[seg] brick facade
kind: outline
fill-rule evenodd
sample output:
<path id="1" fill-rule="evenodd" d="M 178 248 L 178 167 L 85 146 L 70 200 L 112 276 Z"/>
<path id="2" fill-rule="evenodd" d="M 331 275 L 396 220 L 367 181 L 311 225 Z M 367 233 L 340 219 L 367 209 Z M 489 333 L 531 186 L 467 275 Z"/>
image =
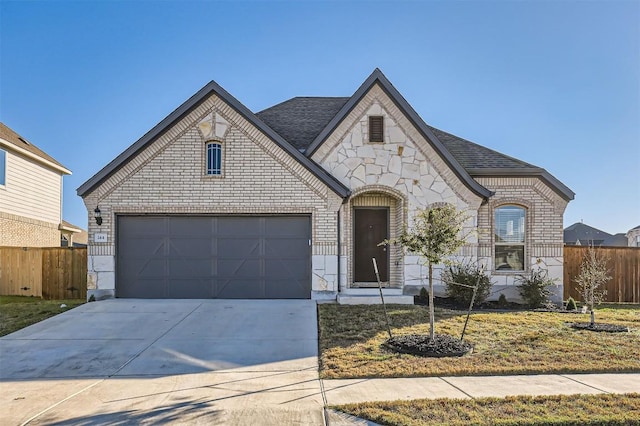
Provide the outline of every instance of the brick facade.
<path id="1" fill-rule="evenodd" d="M 37 247 L 56 247 L 60 246 L 60 232 L 57 224 L 15 215 L 7 213 L 0 212 L 0 246 Z"/>

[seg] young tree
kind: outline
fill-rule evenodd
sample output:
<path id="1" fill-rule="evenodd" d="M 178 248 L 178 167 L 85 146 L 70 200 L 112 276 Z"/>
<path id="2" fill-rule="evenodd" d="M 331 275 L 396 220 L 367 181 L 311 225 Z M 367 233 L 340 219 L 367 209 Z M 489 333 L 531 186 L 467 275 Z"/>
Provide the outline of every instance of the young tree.
<path id="1" fill-rule="evenodd" d="M 591 316 L 591 325 L 595 324 L 595 318 L 594 305 L 602 303 L 608 291 L 603 286 L 612 278 L 609 274 L 610 271 L 607 266 L 608 258 L 604 256 L 593 246 L 589 247 L 583 258 L 583 261 L 580 267 L 580 272 L 578 276 L 574 278 L 582 295 L 583 301 L 588 305 Z"/>
<path id="2" fill-rule="evenodd" d="M 422 210 L 415 215 L 411 231 L 405 230 L 398 240 L 384 241 L 383 244 L 399 243 L 404 249 L 424 257 L 428 267 L 429 287 L 430 340 L 435 338 L 434 321 L 433 270 L 433 266 L 442 263 L 465 244 L 467 236 L 463 234 L 463 224 L 469 218 L 464 212 L 458 211 L 453 205 L 448 204 Z"/>

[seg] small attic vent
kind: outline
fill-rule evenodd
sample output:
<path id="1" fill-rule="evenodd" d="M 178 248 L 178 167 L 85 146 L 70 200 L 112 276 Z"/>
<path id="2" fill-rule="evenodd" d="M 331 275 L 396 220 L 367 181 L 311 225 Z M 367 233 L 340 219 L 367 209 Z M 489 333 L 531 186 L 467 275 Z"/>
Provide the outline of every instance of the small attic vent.
<path id="1" fill-rule="evenodd" d="M 369 116 L 369 142 L 384 142 L 383 135 L 383 116 Z"/>
<path id="2" fill-rule="evenodd" d="M 17 138 L 25 144 L 28 145 L 30 145 L 28 141 L 24 140 L 22 137 L 19 137 Z"/>

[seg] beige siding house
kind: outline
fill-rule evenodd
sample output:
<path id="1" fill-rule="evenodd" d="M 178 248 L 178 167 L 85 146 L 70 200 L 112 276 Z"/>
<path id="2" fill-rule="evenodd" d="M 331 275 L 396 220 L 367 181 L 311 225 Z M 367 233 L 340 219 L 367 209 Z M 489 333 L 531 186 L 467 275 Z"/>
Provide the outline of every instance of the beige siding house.
<path id="1" fill-rule="evenodd" d="M 467 229 L 477 231 L 457 257 L 486 265 L 494 283 L 495 299 L 503 292 L 510 300 L 517 299 L 514 278 L 543 266 L 558 281 L 557 298 L 562 296 L 563 212 L 574 193 L 542 168 L 502 154 L 427 125 L 377 68 L 350 97 L 297 97 L 254 114 L 213 81 L 207 85 L 78 189 L 89 212 L 89 295 L 107 297 L 176 298 L 305 298 L 337 300 L 341 303 L 376 303 L 379 299 L 371 258 L 376 258 L 387 297 L 391 302 L 408 303 L 425 283 L 425 269 L 421 258 L 403 253 L 398 247 L 377 247 L 381 240 L 398 236 L 420 209 L 448 203 L 468 213 Z M 97 209 L 101 219 L 93 219 Z"/>
<path id="2" fill-rule="evenodd" d="M 60 246 L 61 231 L 64 227 L 62 220 L 62 196 L 63 176 L 71 174 L 70 170 L 2 123 L 0 123 L 0 246 L 51 247 Z"/>

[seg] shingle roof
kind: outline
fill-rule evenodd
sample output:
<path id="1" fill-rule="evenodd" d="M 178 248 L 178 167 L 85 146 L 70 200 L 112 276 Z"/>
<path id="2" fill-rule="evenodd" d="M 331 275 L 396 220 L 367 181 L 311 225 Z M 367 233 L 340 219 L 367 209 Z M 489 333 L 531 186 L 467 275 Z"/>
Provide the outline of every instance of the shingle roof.
<path id="1" fill-rule="evenodd" d="M 71 173 L 68 169 L 52 157 L 24 138 L 0 121 L 0 138 L 19 149 L 24 150 L 32 154 L 65 170 L 65 173 Z"/>
<path id="2" fill-rule="evenodd" d="M 580 241 L 584 245 L 591 241 L 596 241 L 601 242 L 613 236 L 606 232 L 580 222 L 577 222 L 564 229 L 564 244 L 573 244 L 577 241 Z"/>
<path id="3" fill-rule="evenodd" d="M 326 132 L 327 127 L 332 120 L 336 121 L 336 116 L 352 98 L 342 97 L 295 97 L 255 114 L 281 136 L 299 150 L 304 151 L 309 155 L 314 151 L 314 145 L 322 132 Z M 565 186 L 542 168 L 482 146 L 460 137 L 425 124 L 435 138 L 465 171 L 469 176 L 536 175 L 545 180 L 567 199 L 573 199 L 573 192 Z"/>
<path id="4" fill-rule="evenodd" d="M 497 169 L 501 168 L 518 169 L 527 169 L 536 168 L 536 166 L 503 154 L 472 142 L 454 135 L 431 126 L 429 127 L 437 137 L 454 156 L 462 166 L 470 172 L 476 169 Z"/>
<path id="5" fill-rule="evenodd" d="M 296 97 L 256 113 L 259 118 L 286 140 L 299 150 L 304 151 L 350 98 L 346 97 Z"/>

